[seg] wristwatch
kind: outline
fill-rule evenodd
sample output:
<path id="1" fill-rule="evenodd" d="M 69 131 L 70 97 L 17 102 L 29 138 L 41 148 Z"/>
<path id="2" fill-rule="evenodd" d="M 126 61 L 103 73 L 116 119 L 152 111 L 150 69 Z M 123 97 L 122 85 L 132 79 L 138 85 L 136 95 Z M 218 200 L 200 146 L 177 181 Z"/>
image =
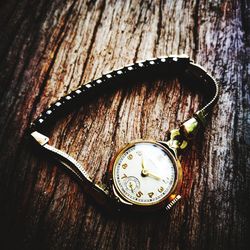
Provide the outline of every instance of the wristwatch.
<path id="1" fill-rule="evenodd" d="M 83 185 L 84 189 L 94 197 L 96 201 L 104 205 L 120 210 L 144 211 L 146 212 L 166 209 L 168 210 L 181 198 L 180 189 L 182 182 L 182 169 L 179 159 L 181 155 L 198 131 L 204 128 L 207 118 L 216 102 L 218 95 L 218 84 L 213 77 L 200 66 L 196 64 L 186 55 L 180 55 L 178 56 L 171 56 L 161 57 L 139 62 L 129 65 L 106 74 L 99 78 L 91 81 L 58 100 L 42 113 L 30 126 L 30 135 L 45 151 L 51 155 L 76 176 Z M 119 83 L 123 83 L 128 80 L 132 81 L 154 79 L 163 79 L 167 76 L 174 77 L 178 77 L 180 81 L 185 80 L 191 88 L 196 89 L 204 94 L 206 104 L 190 118 L 182 123 L 179 128 L 171 130 L 166 141 L 154 140 L 137 140 L 129 143 L 117 152 L 109 164 L 109 168 L 103 179 L 105 183 L 94 183 L 82 165 L 74 159 L 68 154 L 48 144 L 49 139 L 46 135 L 49 125 L 59 117 L 70 111 L 78 105 L 80 105 L 83 100 L 97 92 L 101 93 L 110 88 L 117 87 Z"/>

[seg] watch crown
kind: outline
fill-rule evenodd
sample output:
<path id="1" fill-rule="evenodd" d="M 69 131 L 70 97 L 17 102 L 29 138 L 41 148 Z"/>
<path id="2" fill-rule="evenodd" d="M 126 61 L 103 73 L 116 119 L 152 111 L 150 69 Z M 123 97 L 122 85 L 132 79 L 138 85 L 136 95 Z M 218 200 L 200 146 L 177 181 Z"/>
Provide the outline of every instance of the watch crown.
<path id="1" fill-rule="evenodd" d="M 180 201 L 181 196 L 179 195 L 177 195 L 165 208 L 166 210 L 170 210 L 176 203 L 179 199 Z"/>

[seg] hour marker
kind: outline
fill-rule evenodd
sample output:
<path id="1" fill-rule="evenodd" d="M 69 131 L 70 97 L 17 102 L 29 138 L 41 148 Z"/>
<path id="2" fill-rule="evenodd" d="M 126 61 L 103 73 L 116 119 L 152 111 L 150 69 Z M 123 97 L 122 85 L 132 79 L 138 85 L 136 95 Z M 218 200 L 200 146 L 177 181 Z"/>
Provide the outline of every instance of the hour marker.
<path id="1" fill-rule="evenodd" d="M 167 178 L 164 180 L 165 179 L 161 180 L 165 183 L 167 183 L 169 180 L 169 178 Z"/>
<path id="2" fill-rule="evenodd" d="M 127 175 L 126 174 L 122 174 L 124 175 L 120 178 L 123 179 L 127 178 Z"/>
<path id="3" fill-rule="evenodd" d="M 125 169 L 126 169 L 128 165 L 125 163 L 123 165 L 122 163 L 122 168 Z"/>
<path id="4" fill-rule="evenodd" d="M 149 195 L 148 196 L 151 198 L 152 198 L 154 194 L 155 193 L 151 192 L 147 194 Z"/>
<path id="5" fill-rule="evenodd" d="M 80 94 L 82 91 L 79 89 L 78 88 L 75 92 L 78 94 Z"/>
<path id="6" fill-rule="evenodd" d="M 142 156 L 142 152 L 140 151 L 135 152 L 140 156 Z"/>
<path id="7" fill-rule="evenodd" d="M 158 190 L 158 192 L 161 192 L 159 193 L 163 192 L 164 188 L 161 186 Z"/>
<path id="8" fill-rule="evenodd" d="M 133 155 L 131 154 L 130 155 L 129 153 L 128 158 L 130 161 L 133 157 Z"/>
<path id="9" fill-rule="evenodd" d="M 86 84 L 86 87 L 89 88 L 91 87 L 91 84 Z"/>
<path id="10" fill-rule="evenodd" d="M 157 158 L 159 161 L 164 160 L 164 155 L 161 154 L 157 156 Z"/>
<path id="11" fill-rule="evenodd" d="M 142 196 L 144 194 L 140 191 L 139 190 L 136 194 L 136 195 L 138 198 Z"/>

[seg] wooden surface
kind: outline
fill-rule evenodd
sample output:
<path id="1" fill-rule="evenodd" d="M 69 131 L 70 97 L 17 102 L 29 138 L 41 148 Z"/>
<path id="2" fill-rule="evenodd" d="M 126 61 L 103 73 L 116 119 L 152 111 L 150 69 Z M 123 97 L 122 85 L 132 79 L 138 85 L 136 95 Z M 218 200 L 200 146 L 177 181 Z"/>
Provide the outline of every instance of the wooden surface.
<path id="1" fill-rule="evenodd" d="M 58 0 L 46 1 L 10 0 L 0 3 L 0 203 L 0 249 L 7 249 L 249 249 L 249 237 L 250 183 L 249 154 L 250 150 L 249 101 L 249 79 L 250 35 L 249 30 L 250 14 L 248 1 L 192 1 L 104 1 Z M 83 192 L 81 185 L 57 164 L 36 151 L 26 136 L 26 130 L 30 123 L 41 111 L 58 98 L 88 81 L 108 71 L 136 61 L 168 54 L 183 54 L 187 54 L 204 67 L 220 82 L 221 88 L 220 96 L 204 134 L 199 135 L 188 154 L 182 159 L 184 182 L 181 192 L 183 199 L 165 216 L 155 215 L 137 218 L 106 213 Z M 167 129 L 173 129 L 182 121 L 190 116 L 200 105 L 200 98 L 175 81 L 139 82 L 135 87 L 129 83 L 112 93 L 107 93 L 87 102 L 81 108 L 57 122 L 51 131 L 51 144 L 69 153 L 83 164 L 95 180 L 100 180 L 106 171 L 108 162 L 117 149 L 130 140 L 141 138 L 165 139 Z"/>

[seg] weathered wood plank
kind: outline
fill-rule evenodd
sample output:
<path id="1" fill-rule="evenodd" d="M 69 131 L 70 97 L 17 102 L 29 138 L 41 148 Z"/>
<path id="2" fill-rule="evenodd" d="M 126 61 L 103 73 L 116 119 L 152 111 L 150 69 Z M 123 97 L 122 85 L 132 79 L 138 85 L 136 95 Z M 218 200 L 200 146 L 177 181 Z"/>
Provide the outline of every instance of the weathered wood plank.
<path id="1" fill-rule="evenodd" d="M 249 125 L 249 5 L 247 1 L 135 1 L 83 1 L 79 0 L 57 1 L 10 1 L 0 4 L 0 112 L 0 159 L 1 249 L 195 249 L 247 249 L 250 200 L 249 149 L 250 142 Z M 184 182 L 182 189 L 183 200 L 166 216 L 156 215 L 140 218 L 108 214 L 95 204 L 83 191 L 80 184 L 56 163 L 36 152 L 28 140 L 25 133 L 29 124 L 43 109 L 63 95 L 105 72 L 136 61 L 167 54 L 178 54 L 187 53 L 216 77 L 222 86 L 218 103 L 203 135 L 199 135 L 188 154 L 183 158 Z M 198 108 L 202 99 L 178 83 L 178 79 L 172 81 L 140 82 L 135 86 L 128 81 L 125 86 L 85 102 L 83 106 L 58 122 L 51 132 L 51 143 L 69 153 L 81 162 L 96 180 L 100 180 L 106 171 L 111 156 L 126 142 L 140 138 L 165 139 L 167 130 L 175 127 Z"/>

